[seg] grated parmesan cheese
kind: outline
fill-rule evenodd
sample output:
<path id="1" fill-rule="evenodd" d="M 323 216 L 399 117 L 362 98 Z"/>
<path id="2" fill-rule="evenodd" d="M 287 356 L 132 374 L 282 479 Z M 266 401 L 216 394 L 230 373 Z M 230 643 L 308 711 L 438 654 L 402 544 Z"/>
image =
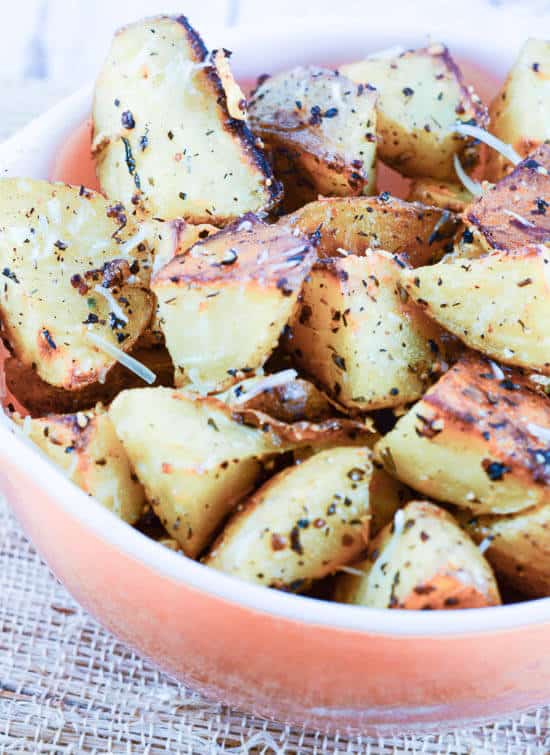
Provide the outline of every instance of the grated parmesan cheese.
<path id="1" fill-rule="evenodd" d="M 155 373 L 133 357 L 123 351 L 102 337 L 90 331 L 86 334 L 92 342 L 115 359 L 125 367 L 143 380 L 148 384 L 151 385 L 155 382 L 157 377 Z"/>
<path id="2" fill-rule="evenodd" d="M 499 139 L 489 132 L 479 127 L 468 124 L 457 122 L 451 130 L 463 136 L 470 136 L 486 144 L 493 149 L 501 154 L 514 165 L 520 163 L 522 159 L 512 146 Z"/>
<path id="3" fill-rule="evenodd" d="M 483 190 L 481 184 L 471 178 L 465 171 L 456 153 L 453 157 L 454 168 L 457 176 L 466 189 L 474 196 L 479 197 L 483 195 Z"/>

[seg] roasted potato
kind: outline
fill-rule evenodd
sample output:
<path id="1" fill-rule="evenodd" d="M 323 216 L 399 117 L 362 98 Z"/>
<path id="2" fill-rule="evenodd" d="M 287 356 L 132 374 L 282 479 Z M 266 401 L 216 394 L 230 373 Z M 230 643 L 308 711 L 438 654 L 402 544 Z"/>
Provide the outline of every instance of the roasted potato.
<path id="1" fill-rule="evenodd" d="M 524 45 L 501 90 L 490 106 L 490 131 L 504 142 L 510 144 L 520 156 L 524 157 L 541 144 L 550 140 L 550 94 L 548 90 L 548 80 L 550 76 L 550 41 L 529 39 Z M 513 167 L 501 153 L 490 150 L 486 167 L 487 179 L 496 182 Z"/>
<path id="2" fill-rule="evenodd" d="M 382 58 L 371 58 L 339 67 L 341 72 L 356 82 L 374 86 L 378 90 L 377 119 L 378 155 L 382 160 L 406 176 L 456 181 L 453 157 L 458 154 L 462 163 L 468 169 L 478 162 L 479 147 L 471 138 L 466 139 L 452 131 L 452 127 L 457 121 L 484 127 L 488 121 L 487 110 L 470 86 L 465 87 L 460 70 L 444 45 L 434 44 L 425 49 L 409 50 L 394 57 Z"/>
<path id="3" fill-rule="evenodd" d="M 520 163 L 512 172 L 487 191 L 465 211 L 465 222 L 477 230 L 484 248 L 489 249 L 519 251 L 526 246 L 534 244 L 550 244 L 550 142 L 541 146 Z"/>
<path id="4" fill-rule="evenodd" d="M 523 388 L 503 373 L 496 364 L 473 355 L 463 359 L 448 371 L 397 423 L 393 430 L 379 440 L 375 448 L 376 458 L 383 463 L 388 472 L 424 495 L 465 507 L 479 514 L 487 513 L 498 514 L 511 513 L 550 502 L 550 402 L 545 398 Z"/>
<path id="5" fill-rule="evenodd" d="M 224 224 L 248 211 L 268 210 L 279 201 L 281 193 L 258 142 L 246 125 L 246 100 L 230 73 L 225 50 L 209 54 L 202 40 L 184 16 L 150 18 L 129 25 L 117 33 L 96 85 L 93 113 L 93 147 L 100 184 L 106 195 L 128 203 L 136 203 L 152 215 L 163 219 L 184 218 L 194 223 Z"/>
<path id="6" fill-rule="evenodd" d="M 367 559 L 356 566 L 357 574 L 343 574 L 338 579 L 335 594 L 336 601 L 372 607 L 415 610 L 474 608 L 501 604 L 499 590 L 489 565 L 477 547 L 447 511 L 425 501 L 413 501 L 397 512 L 392 524 L 388 525 L 370 545 Z"/>
<path id="7" fill-rule="evenodd" d="M 284 470 L 266 483 L 237 510 L 204 560 L 207 565 L 246 580 L 273 587 L 299 590 L 305 580 L 321 578 L 332 572 L 339 566 L 356 559 L 364 547 L 362 532 L 368 525 L 369 509 L 369 483 L 373 469 L 369 450 L 355 447 L 340 447 L 320 452 L 298 465 Z"/>
<path id="8" fill-rule="evenodd" d="M 439 259 L 447 249 L 461 222 L 456 216 L 437 208 L 405 202 L 391 196 L 385 192 L 376 197 L 328 198 L 309 203 L 291 215 L 282 217 L 278 224 L 296 229 L 306 234 L 318 233 L 318 254 L 322 257 L 337 257 L 340 250 L 363 256 L 367 250 L 378 248 L 405 256 L 413 267 L 429 264 Z"/>
<path id="9" fill-rule="evenodd" d="M 216 398 L 161 388 L 125 390 L 112 403 L 109 414 L 154 510 L 171 536 L 178 541 L 187 555 L 195 557 L 203 550 L 212 534 L 239 500 L 253 488 L 261 473 L 261 461 L 301 445 L 346 442 L 350 433 L 357 441 L 361 436 L 361 426 L 348 420 L 315 426 L 302 423 L 295 427 L 266 418 L 259 427 L 247 426 L 245 418 Z M 364 428 L 365 438 L 370 432 Z"/>
<path id="10" fill-rule="evenodd" d="M 219 231 L 217 227 L 207 223 L 195 225 L 178 219 L 169 221 L 151 221 L 156 224 L 156 242 L 154 259 L 153 272 L 158 271 L 177 255 L 185 254 L 195 243 L 206 239 Z"/>
<path id="11" fill-rule="evenodd" d="M 262 80 L 249 102 L 250 128 L 264 142 L 272 158 L 275 175 L 282 180 L 284 187 L 284 205 L 286 210 L 293 210 L 309 201 L 315 200 L 319 194 L 329 196 L 351 196 L 374 193 L 376 177 L 376 92 L 371 88 L 356 84 L 336 71 L 314 67 L 299 67 Z"/>
<path id="12" fill-rule="evenodd" d="M 487 559 L 491 564 L 497 574 L 507 585 L 532 598 L 550 597 L 550 504 L 542 504 L 514 514 L 503 516 L 468 516 L 464 511 L 459 518 L 466 530 L 475 541 L 481 544 Z"/>
<path id="13" fill-rule="evenodd" d="M 10 393 L 32 417 L 40 417 L 51 413 L 68 414 L 92 408 L 99 402 L 107 404 L 123 389 L 143 386 L 143 380 L 118 362 L 109 370 L 103 383 L 95 382 L 75 390 L 68 391 L 63 388 L 51 385 L 40 378 L 36 371 L 24 365 L 15 358 L 11 357 L 4 362 L 4 371 L 7 389 Z M 130 352 L 133 357 L 156 375 L 155 385 L 173 386 L 174 370 L 171 358 L 162 341 L 152 339 L 147 332 Z"/>
<path id="14" fill-rule="evenodd" d="M 446 181 L 438 181 L 431 179 L 419 179 L 412 182 L 407 199 L 410 202 L 419 202 L 424 205 L 437 207 L 448 210 L 454 213 L 461 213 L 470 205 L 474 198 L 472 194 L 464 187 L 456 182 Z"/>
<path id="15" fill-rule="evenodd" d="M 293 316 L 286 334 L 286 344 L 296 364 L 308 374 L 331 396 L 348 409 L 366 411 L 378 408 L 399 406 L 418 399 L 425 390 L 431 371 L 440 356 L 441 347 L 440 330 L 425 317 L 418 307 L 405 299 L 399 285 L 400 273 L 405 264 L 400 258 L 383 251 L 369 251 L 362 257 L 351 255 L 343 258 L 321 260 L 312 271 L 304 285 L 300 305 Z"/>
<path id="16" fill-rule="evenodd" d="M 125 451 L 116 434 L 111 420 L 101 407 L 97 409 L 74 414 L 52 415 L 35 419 L 14 417 L 31 440 L 53 461 L 62 468 L 69 478 L 85 492 L 129 524 L 135 524 L 142 514 L 146 502 L 143 490 L 134 473 Z"/>
<path id="17" fill-rule="evenodd" d="M 430 317 L 459 338 L 467 345 L 503 363 L 525 367 L 550 375 L 550 250 L 539 244 L 516 251 L 498 251 L 473 259 L 456 258 L 413 270 L 403 269 L 401 277 L 403 285 L 414 301 L 422 307 Z"/>
<path id="18" fill-rule="evenodd" d="M 105 350 L 110 345 L 129 352 L 150 323 L 153 311 L 153 297 L 146 288 L 152 252 L 146 240 L 144 229 L 137 229 L 120 203 L 111 204 L 100 195 L 86 189 L 36 180 L 0 178 L 0 249 L 2 254 L 4 283 L 0 291 L 1 334 L 14 356 L 25 366 L 36 370 L 37 375 L 49 384 L 69 390 L 75 390 L 104 379 L 117 360 Z"/>
<path id="19" fill-rule="evenodd" d="M 261 367 L 277 344 L 281 332 L 294 310 L 302 284 L 315 258 L 315 251 L 307 238 L 274 225 L 266 225 L 253 216 L 248 216 L 223 231 L 197 244 L 185 255 L 177 256 L 154 276 L 152 288 L 158 299 L 159 323 L 166 337 L 166 343 L 175 366 L 175 381 L 178 386 L 192 384 L 201 391 L 218 392 Z"/>

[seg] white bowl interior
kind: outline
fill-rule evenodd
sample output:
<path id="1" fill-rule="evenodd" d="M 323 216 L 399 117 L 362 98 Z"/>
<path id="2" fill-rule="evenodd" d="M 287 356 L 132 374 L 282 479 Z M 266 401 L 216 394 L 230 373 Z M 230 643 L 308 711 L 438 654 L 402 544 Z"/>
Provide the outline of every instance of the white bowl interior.
<path id="1" fill-rule="evenodd" d="M 440 635 L 492 631 L 550 621 L 550 598 L 493 608 L 426 612 L 404 612 L 354 607 L 286 594 L 237 580 L 182 557 L 161 546 L 127 525 L 82 492 L 7 420 L 0 423 L 0 459 L 7 469 L 11 466 L 32 475 L 69 515 L 78 518 L 87 528 L 139 561 L 143 561 L 161 574 L 227 600 L 298 621 L 391 635 Z M 222 46 L 234 50 L 233 65 L 237 77 L 248 78 L 304 63 L 329 63 L 362 58 L 367 52 L 396 45 L 413 46 L 426 43 L 426 21 L 413 9 L 399 18 L 366 18 L 364 23 L 328 19 L 282 25 L 280 29 L 245 26 L 227 30 L 215 30 L 206 40 L 211 47 Z M 85 87 L 37 119 L 0 146 L 0 169 L 3 176 L 15 175 L 47 179 L 59 144 L 90 114 L 92 85 Z M 504 76 L 524 39 L 538 33 L 533 18 L 524 13 L 505 17 L 487 8 L 480 10 L 475 23 L 465 28 L 430 19 L 431 38 L 444 40 L 459 57 L 468 58 L 490 71 Z M 490 43 L 486 33 L 491 28 Z"/>

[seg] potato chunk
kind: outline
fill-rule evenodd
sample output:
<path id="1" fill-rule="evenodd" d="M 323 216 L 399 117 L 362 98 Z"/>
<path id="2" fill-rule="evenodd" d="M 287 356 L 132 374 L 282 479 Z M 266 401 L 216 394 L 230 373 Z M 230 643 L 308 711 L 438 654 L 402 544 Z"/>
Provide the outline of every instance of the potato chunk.
<path id="1" fill-rule="evenodd" d="M 283 181 L 285 191 L 284 206 L 288 211 L 316 199 L 319 194 L 329 196 L 348 196 L 373 193 L 375 187 L 376 121 L 375 103 L 377 94 L 371 89 L 355 83 L 334 71 L 315 67 L 300 67 L 268 78 L 260 84 L 250 100 L 250 127 L 265 143 L 271 154 L 276 176 Z"/>
<path id="2" fill-rule="evenodd" d="M 286 343 L 293 358 L 326 392 L 346 407 L 360 411 L 403 405 L 420 397 L 425 389 L 430 372 L 440 353 L 440 330 L 424 317 L 419 308 L 407 301 L 399 287 L 400 271 L 406 265 L 399 258 L 383 251 L 370 251 L 363 258 L 352 255 L 340 259 L 322 260 L 312 271 L 304 286 L 300 305 L 291 321 Z"/>
<path id="3" fill-rule="evenodd" d="M 368 525 L 369 507 L 369 483 L 373 469 L 368 449 L 341 447 L 320 452 L 298 465 L 285 470 L 270 480 L 237 510 L 204 560 L 207 565 L 246 580 L 273 587 L 298 590 L 305 580 L 320 578 L 332 572 L 340 565 L 351 562 L 365 548 L 361 530 Z"/>
<path id="4" fill-rule="evenodd" d="M 54 415 L 33 419 L 19 420 L 29 438 L 53 461 L 65 471 L 68 477 L 86 493 L 93 497 L 123 520 L 134 525 L 141 516 L 146 502 L 143 490 L 134 474 L 126 453 L 116 434 L 108 415 L 100 408 L 74 414 Z"/>
<path id="5" fill-rule="evenodd" d="M 305 445 L 327 442 L 345 443 L 349 433 L 361 438 L 359 424 L 342 419 L 342 424 L 322 424 L 298 423 L 298 428 L 266 418 L 259 428 L 248 426 L 245 419 L 221 401 L 160 387 L 161 388 L 125 390 L 112 403 L 109 414 L 154 510 L 171 536 L 178 541 L 188 556 L 195 557 L 204 549 L 213 533 L 239 500 L 254 487 L 262 469 L 261 462 L 285 451 Z"/>
<path id="6" fill-rule="evenodd" d="M 419 202 L 425 205 L 438 207 L 444 209 L 457 213 L 461 213 L 470 205 L 474 198 L 472 194 L 459 183 L 448 181 L 437 181 L 430 179 L 419 179 L 412 182 L 407 200 L 410 202 Z"/>
<path id="7" fill-rule="evenodd" d="M 531 244 L 550 244 L 550 143 L 541 146 L 520 163 L 512 172 L 487 191 L 468 208 L 465 214 L 465 222 L 472 225 L 479 233 L 483 245 L 488 249 L 519 250 Z"/>
<path id="8" fill-rule="evenodd" d="M 248 216 L 232 226 L 196 245 L 185 255 L 177 256 L 154 276 L 152 287 L 158 298 L 159 321 L 175 366 L 176 385 L 181 386 L 191 383 L 202 391 L 217 392 L 261 367 L 277 344 L 281 332 L 294 310 L 302 283 L 314 260 L 315 253 L 308 239 L 273 225 L 263 224 L 253 216 Z"/>
<path id="9" fill-rule="evenodd" d="M 370 545 L 368 558 L 355 567 L 360 574 L 346 574 L 339 577 L 335 595 L 336 601 L 371 607 L 414 610 L 476 608 L 501 604 L 499 590 L 489 565 L 476 546 L 448 512 L 426 501 L 413 501 L 397 512 L 392 524 L 388 525 Z"/>
<path id="10" fill-rule="evenodd" d="M 425 495 L 470 509 L 476 513 L 509 513 L 550 502 L 550 465 L 549 461 L 550 403 L 546 398 L 525 389 L 503 373 L 497 365 L 472 355 L 460 361 L 443 376 L 406 415 L 400 418 L 393 430 L 382 438 L 375 447 L 376 456 L 385 466 L 388 472 Z"/>
<path id="11" fill-rule="evenodd" d="M 550 94 L 548 88 L 548 81 L 550 77 L 550 41 L 531 38 L 525 43 L 501 90 L 490 106 L 490 131 L 504 142 L 510 144 L 520 156 L 525 157 L 535 148 L 544 142 L 550 140 Z M 488 179 L 495 182 L 512 169 L 512 165 L 500 153 L 491 150 L 488 155 L 486 174 Z"/>
<path id="12" fill-rule="evenodd" d="M 453 158 L 456 153 L 466 168 L 476 165 L 479 154 L 478 146 L 470 139 L 465 139 L 452 131 L 452 126 L 458 121 L 484 127 L 488 121 L 486 109 L 470 87 L 465 86 L 459 69 L 445 45 L 435 44 L 425 49 L 411 50 L 390 58 L 372 58 L 342 66 L 339 70 L 354 81 L 374 86 L 378 90 L 377 119 L 378 152 L 380 159 L 406 176 L 456 180 Z"/>
<path id="13" fill-rule="evenodd" d="M 246 212 L 269 209 L 279 201 L 281 190 L 246 123 L 246 101 L 230 72 L 224 51 L 209 54 L 201 38 L 184 16 L 145 19 L 123 28 L 116 35 L 96 85 L 93 114 L 94 124 L 93 150 L 96 158 L 101 188 L 107 195 L 130 204 L 133 198 L 153 215 L 166 219 L 182 217 L 196 223 L 224 224 Z"/>
<path id="14" fill-rule="evenodd" d="M 85 189 L 43 181 L 5 178 L 0 180 L 0 250 L 2 257 L 4 283 L 0 291 L 0 310 L 3 338 L 22 365 L 36 369 L 38 376 L 51 385 L 73 390 L 103 379 L 116 362 L 94 339 L 99 338 L 125 351 L 130 350 L 149 324 L 153 310 L 153 298 L 146 287 L 149 275 L 151 251 L 146 241 L 146 228 L 137 229 L 120 203 L 111 204 L 100 195 Z M 132 274 L 136 282 L 129 283 Z"/>
<path id="15" fill-rule="evenodd" d="M 516 252 L 497 251 L 475 259 L 456 258 L 431 266 L 402 271 L 402 283 L 413 299 L 437 322 L 459 338 L 467 345 L 507 364 L 522 366 L 550 375 L 550 250 L 541 245 L 528 247 Z"/>
<path id="16" fill-rule="evenodd" d="M 457 231 L 460 221 L 456 216 L 437 208 L 402 201 L 384 192 L 376 197 L 328 198 L 309 203 L 291 215 L 281 218 L 279 225 L 287 225 L 306 234 L 317 233 L 319 237 L 318 254 L 324 257 L 333 257 L 338 255 L 340 249 L 363 256 L 368 249 L 380 249 L 405 256 L 413 267 L 429 264 L 440 258 Z"/>
<path id="17" fill-rule="evenodd" d="M 550 597 L 550 504 L 546 503 L 514 514 L 503 516 L 483 516 L 475 517 L 464 515 L 459 520 L 473 539 L 487 548 L 485 554 L 495 571 L 507 584 L 523 594 L 533 598 Z"/>

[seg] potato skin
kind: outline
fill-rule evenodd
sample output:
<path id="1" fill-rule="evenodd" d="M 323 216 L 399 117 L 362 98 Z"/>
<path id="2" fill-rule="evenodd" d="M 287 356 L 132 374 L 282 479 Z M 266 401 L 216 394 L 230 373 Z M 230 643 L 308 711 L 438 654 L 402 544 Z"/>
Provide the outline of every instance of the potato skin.
<path id="1" fill-rule="evenodd" d="M 152 288 L 158 299 L 159 322 L 175 366 L 175 384 L 181 387 L 190 383 L 204 391 L 219 392 L 262 366 L 278 343 L 280 334 L 295 308 L 301 286 L 315 259 L 315 251 L 309 239 L 274 225 L 264 224 L 251 214 L 222 231 L 197 244 L 186 254 L 175 257 L 153 277 Z"/>
<path id="2" fill-rule="evenodd" d="M 510 144 L 520 156 L 524 157 L 545 141 L 550 140 L 550 98 L 548 94 L 548 79 L 550 75 L 550 41 L 530 38 L 524 45 L 501 90 L 490 105 L 490 131 L 504 142 Z M 494 182 L 498 181 L 514 167 L 498 152 L 490 150 L 485 170 L 487 179 Z"/>
<path id="3" fill-rule="evenodd" d="M 349 410 L 362 411 L 403 405 L 420 397 L 424 391 L 431 371 L 441 354 L 440 331 L 424 316 L 420 309 L 403 298 L 399 285 L 400 273 L 405 264 L 400 258 L 382 251 L 369 252 L 363 257 L 351 255 L 343 258 L 321 260 L 311 273 L 303 288 L 300 306 L 292 318 L 285 342 L 296 364 L 308 374 L 333 398 Z"/>
<path id="4" fill-rule="evenodd" d="M 541 245 L 522 248 L 518 251 L 499 251 L 466 260 L 456 257 L 431 266 L 402 271 L 402 281 L 405 289 L 430 317 L 459 338 L 467 345 L 501 362 L 550 374 L 550 331 L 548 327 L 550 299 L 550 250 Z"/>
<path id="5" fill-rule="evenodd" d="M 153 216 L 165 219 L 183 218 L 192 222 L 222 225 L 246 212 L 267 210 L 276 205 L 281 196 L 281 187 L 274 179 L 260 146 L 246 124 L 246 102 L 231 73 L 223 50 L 209 54 L 202 40 L 184 16 L 172 17 L 163 16 L 142 20 L 123 28 L 116 34 L 96 85 L 93 113 L 94 124 L 93 145 L 101 188 L 106 194 L 130 204 L 132 200 Z"/>
<path id="6" fill-rule="evenodd" d="M 27 179 L 0 178 L 0 248 L 2 259 L 4 284 L 0 291 L 1 336 L 12 354 L 26 367 L 35 369 L 40 378 L 56 387 L 72 390 L 100 381 L 117 362 L 89 339 L 89 333 L 98 336 L 124 351 L 130 351 L 148 326 L 153 313 L 154 299 L 147 289 L 152 255 L 147 228 L 138 229 L 131 216 L 120 203 L 110 203 L 102 196 L 84 188 Z"/>
<path id="7" fill-rule="evenodd" d="M 388 525 L 370 545 L 367 559 L 355 567 L 365 575 L 346 574 L 339 576 L 335 591 L 336 601 L 378 608 L 417 610 L 475 608 L 500 604 L 500 595 L 491 568 L 475 545 L 448 512 L 426 501 L 413 501 L 397 512 L 392 524 Z"/>
<path id="8" fill-rule="evenodd" d="M 320 578 L 332 572 L 340 565 L 356 559 L 364 546 L 362 531 L 368 525 L 369 507 L 369 483 L 372 472 L 370 450 L 353 447 L 339 447 L 317 453 L 299 465 L 286 469 L 267 482 L 237 510 L 204 560 L 207 565 L 246 580 L 273 587 L 298 591 L 305 580 Z"/>
<path id="9" fill-rule="evenodd" d="M 142 514 L 146 502 L 143 490 L 134 473 L 126 453 L 116 434 L 109 416 L 99 407 L 95 410 L 63 415 L 52 415 L 34 419 L 18 420 L 29 437 L 46 455 L 66 472 L 71 480 L 86 493 L 129 524 L 135 524 Z"/>
<path id="10" fill-rule="evenodd" d="M 507 516 L 469 516 L 463 512 L 459 520 L 473 539 L 479 543 L 484 542 L 489 545 L 484 554 L 497 574 L 505 583 L 521 593 L 532 598 L 550 597 L 550 504 L 543 504 Z"/>
<path id="11" fill-rule="evenodd" d="M 288 212 L 320 196 L 351 196 L 373 193 L 376 179 L 376 130 L 375 91 L 353 82 L 335 71 L 314 67 L 300 67 L 265 79 L 254 92 L 249 103 L 250 128 L 268 147 L 276 176 L 284 182 L 284 207 Z"/>
<path id="12" fill-rule="evenodd" d="M 444 45 L 434 44 L 427 48 L 407 51 L 393 58 L 369 59 L 339 67 L 341 72 L 357 82 L 373 85 L 378 90 L 377 122 L 378 152 L 380 159 L 406 176 L 456 181 L 453 157 L 457 153 L 465 167 L 472 168 L 479 160 L 479 147 L 470 139 L 465 139 L 452 131 L 452 126 L 458 121 L 472 123 L 483 127 L 488 123 L 487 109 L 471 89 L 465 86 L 460 70 Z"/>
<path id="13" fill-rule="evenodd" d="M 519 251 L 525 247 L 536 244 L 550 244 L 550 143 L 542 145 L 528 156 L 492 188 L 487 191 L 469 207 L 465 213 L 465 222 L 477 229 L 487 249 Z"/>
<path id="14" fill-rule="evenodd" d="M 357 255 L 364 255 L 368 249 L 380 249 L 403 256 L 414 267 L 430 264 L 440 259 L 458 229 L 460 222 L 458 218 L 437 208 L 403 201 L 386 193 L 373 197 L 324 198 L 308 204 L 292 214 L 281 218 L 279 224 L 309 234 L 317 233 L 319 238 L 318 253 L 321 257 L 337 257 L 339 248 Z"/>
<path id="15" fill-rule="evenodd" d="M 375 447 L 376 458 L 385 465 L 388 472 L 425 495 L 466 508 L 478 514 L 489 513 L 500 514 L 509 513 L 550 502 L 550 467 L 548 460 L 550 421 L 550 402 L 545 398 L 525 389 L 486 360 L 474 355 L 462 359 L 443 376 L 406 415 L 399 419 L 394 429 L 382 438 Z"/>

